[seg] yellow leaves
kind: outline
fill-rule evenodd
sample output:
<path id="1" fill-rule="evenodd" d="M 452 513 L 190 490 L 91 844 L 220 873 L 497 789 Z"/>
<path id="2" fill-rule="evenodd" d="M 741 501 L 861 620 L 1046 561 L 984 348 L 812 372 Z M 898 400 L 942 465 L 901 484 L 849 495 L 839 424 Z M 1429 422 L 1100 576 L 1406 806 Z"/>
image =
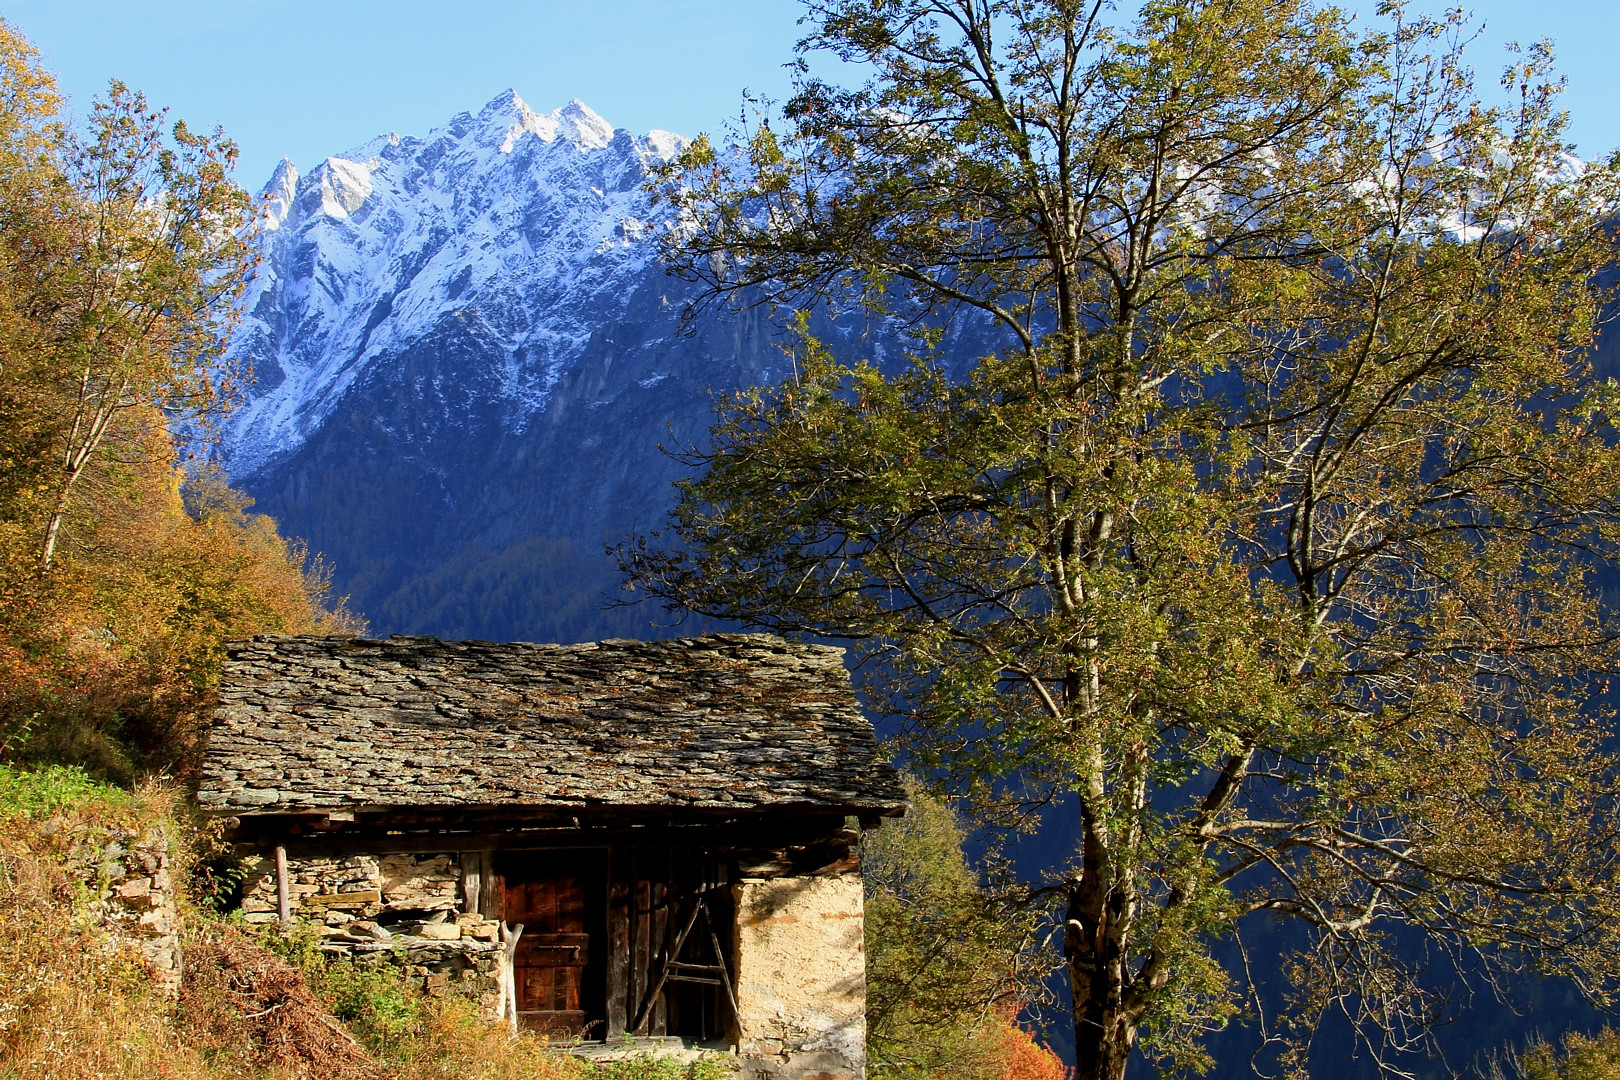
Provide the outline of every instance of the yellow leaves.
<path id="1" fill-rule="evenodd" d="M 265 523 L 242 515 L 195 521 L 182 511 L 170 419 L 195 416 L 215 406 L 231 380 L 218 361 L 250 265 L 242 231 L 250 200 L 227 177 L 236 150 L 225 138 L 166 125 L 165 115 L 119 82 L 95 106 L 82 138 L 57 123 L 55 90 L 27 43 L 0 25 L 0 460 L 0 648 L 7 678 L 0 682 L 0 725 L 33 724 L 27 754 L 75 760 L 126 779 L 138 764 L 183 765 L 200 728 L 203 701 L 225 637 L 261 631 L 311 629 L 322 617 L 301 557 Z"/>
<path id="2" fill-rule="evenodd" d="M 39 718 L 22 752 L 35 759 L 76 761 L 104 775 L 127 780 L 140 768 L 185 769 L 205 724 L 206 709 L 225 641 L 264 632 L 340 631 L 358 627 L 350 615 L 325 611 L 327 581 L 310 573 L 304 549 L 281 539 L 270 520 L 244 513 L 246 501 L 213 478 L 214 492 L 193 517 L 183 510 L 178 473 L 168 455 L 140 454 L 114 472 L 100 466 L 88 473 L 70 512 L 71 537 L 52 575 L 41 578 L 27 552 L 36 534 L 30 529 L 0 529 L 0 728 L 31 714 Z M 161 415 L 147 416 L 151 437 L 168 446 Z"/>

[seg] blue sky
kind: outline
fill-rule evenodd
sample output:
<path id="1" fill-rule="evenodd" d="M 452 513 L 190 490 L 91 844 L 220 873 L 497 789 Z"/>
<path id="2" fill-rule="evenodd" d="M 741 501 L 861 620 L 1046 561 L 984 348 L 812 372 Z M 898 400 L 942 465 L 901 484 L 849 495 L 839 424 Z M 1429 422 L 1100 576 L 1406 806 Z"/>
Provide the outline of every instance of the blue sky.
<path id="1" fill-rule="evenodd" d="M 788 84 L 782 68 L 800 31 L 792 0 L 183 0 L 0 0 L 0 12 L 38 46 L 80 109 L 114 77 L 120 77 L 195 126 L 222 125 L 243 148 L 239 181 L 257 189 L 283 155 L 305 169 L 379 133 L 421 134 L 463 110 L 474 111 L 508 86 L 541 111 L 578 96 L 612 123 L 639 131 L 657 127 L 689 135 L 716 128 L 737 110 L 744 87 L 780 97 Z M 1494 85 L 1506 40 L 1554 39 L 1570 85 L 1566 103 L 1574 117 L 1572 136 L 1585 157 L 1604 155 L 1620 143 L 1620 0 L 1481 0 L 1470 7 L 1487 23 L 1484 37 L 1471 51 L 1483 85 Z M 1358 0 L 1348 6 L 1370 12 L 1375 0 Z"/>

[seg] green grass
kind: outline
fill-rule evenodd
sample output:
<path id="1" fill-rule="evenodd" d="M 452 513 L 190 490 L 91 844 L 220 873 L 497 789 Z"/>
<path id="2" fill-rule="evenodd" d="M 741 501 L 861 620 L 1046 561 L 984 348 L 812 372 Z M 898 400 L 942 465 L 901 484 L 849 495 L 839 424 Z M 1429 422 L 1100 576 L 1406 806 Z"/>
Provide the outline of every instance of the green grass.
<path id="1" fill-rule="evenodd" d="M 132 804 L 132 796 L 125 790 L 96 780 L 83 770 L 74 766 L 50 765 L 31 770 L 0 764 L 0 821 L 22 818 L 42 818 L 81 808 L 93 803 L 122 810 Z"/>

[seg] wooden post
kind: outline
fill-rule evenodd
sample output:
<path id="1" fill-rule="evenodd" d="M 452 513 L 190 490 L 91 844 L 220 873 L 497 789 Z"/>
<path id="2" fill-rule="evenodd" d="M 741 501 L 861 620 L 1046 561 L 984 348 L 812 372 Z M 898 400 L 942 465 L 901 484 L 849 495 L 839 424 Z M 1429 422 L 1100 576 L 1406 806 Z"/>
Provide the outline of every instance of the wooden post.
<path id="1" fill-rule="evenodd" d="M 503 883 L 500 877 L 495 871 L 494 853 L 489 851 L 479 852 L 481 871 L 479 912 L 484 918 L 499 920 L 504 919 L 504 894 Z"/>
<path id="2" fill-rule="evenodd" d="M 519 1031 L 519 1014 L 515 973 L 515 956 L 519 940 L 525 925 L 521 923 L 512 924 L 509 928 L 503 921 L 501 927 L 501 935 L 505 945 L 505 970 L 504 974 L 508 1021 L 511 1034 L 515 1036 Z"/>
<path id="3" fill-rule="evenodd" d="M 630 1015 L 626 1021 L 634 1019 L 647 987 L 653 960 L 650 944 L 653 904 L 653 883 L 647 879 L 647 858 L 642 850 L 637 850 L 633 875 L 634 887 L 632 898 L 630 981 L 627 997 Z M 647 1034 L 639 1030 L 632 1034 Z"/>
<path id="4" fill-rule="evenodd" d="M 657 876 L 650 887 L 652 900 L 649 934 L 652 961 L 661 966 L 668 957 L 669 935 L 676 929 L 670 925 L 674 892 L 672 888 L 675 849 L 666 847 L 652 860 Z M 651 1009 L 642 1023 L 636 1025 L 636 1030 L 659 1036 L 668 1035 L 668 1003 L 661 994 L 652 999 Z M 651 964 L 643 977 L 647 984 L 643 988 L 644 992 L 650 984 L 653 970 Z"/>
<path id="5" fill-rule="evenodd" d="M 462 911 L 474 915 L 481 915 L 482 860 L 480 854 L 475 852 L 467 852 L 460 855 L 461 882 L 463 898 Z"/>
<path id="6" fill-rule="evenodd" d="M 620 847 L 608 850 L 607 922 L 606 1013 L 607 1039 L 618 1040 L 626 1031 L 632 1004 L 630 1000 L 630 913 L 632 887 L 630 849 Z"/>
<path id="7" fill-rule="evenodd" d="M 291 923 L 291 915 L 288 862 L 285 845 L 277 845 L 275 849 L 276 871 L 276 884 L 279 921 L 284 928 Z"/>

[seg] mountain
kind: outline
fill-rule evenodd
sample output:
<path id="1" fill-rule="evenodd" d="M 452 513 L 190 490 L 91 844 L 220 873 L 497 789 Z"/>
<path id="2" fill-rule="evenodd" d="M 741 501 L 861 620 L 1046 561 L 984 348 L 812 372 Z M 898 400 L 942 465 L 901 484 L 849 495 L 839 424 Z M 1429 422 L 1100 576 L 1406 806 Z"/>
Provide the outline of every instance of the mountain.
<path id="1" fill-rule="evenodd" d="M 677 135 L 616 130 L 579 101 L 539 114 L 510 92 L 420 138 L 388 135 L 328 159 L 304 176 L 285 160 L 266 186 L 261 265 L 231 352 L 255 377 L 247 399 L 224 425 L 219 452 L 227 469 L 266 511 L 336 565 L 337 584 L 379 632 L 436 633 L 444 636 L 569 641 L 622 633 L 657 635 L 655 610 L 601 610 L 617 579 L 603 546 L 660 523 L 681 468 L 658 448 L 700 440 L 709 423 L 713 392 L 780 379 L 784 366 L 774 329 L 761 311 L 717 311 L 681 329 L 685 287 L 657 265 L 650 237 L 656 212 L 642 187 L 650 172 L 685 146 Z"/>

